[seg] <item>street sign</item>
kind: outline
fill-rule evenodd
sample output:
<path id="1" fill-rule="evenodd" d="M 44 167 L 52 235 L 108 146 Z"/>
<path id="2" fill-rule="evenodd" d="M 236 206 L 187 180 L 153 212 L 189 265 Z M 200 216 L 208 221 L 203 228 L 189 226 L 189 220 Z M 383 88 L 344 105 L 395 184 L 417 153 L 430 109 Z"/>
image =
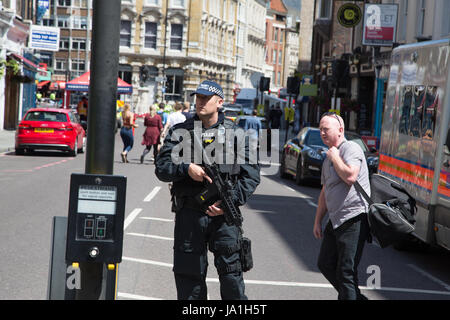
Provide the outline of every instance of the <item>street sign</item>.
<path id="1" fill-rule="evenodd" d="M 398 8 L 398 4 L 375 4 L 369 3 L 365 5 L 364 12 L 363 45 L 378 46 L 392 46 L 396 39 L 397 18 Z"/>
<path id="2" fill-rule="evenodd" d="M 29 45 L 30 48 L 39 50 L 54 51 L 59 51 L 59 47 L 60 29 L 55 27 L 42 26 L 36 25 L 31 25 L 31 35 Z"/>
<path id="3" fill-rule="evenodd" d="M 338 20 L 341 25 L 345 27 L 350 28 L 356 26 L 360 22 L 362 17 L 362 13 L 361 10 L 357 4 L 350 3 L 346 3 L 339 8 L 337 15 Z"/>

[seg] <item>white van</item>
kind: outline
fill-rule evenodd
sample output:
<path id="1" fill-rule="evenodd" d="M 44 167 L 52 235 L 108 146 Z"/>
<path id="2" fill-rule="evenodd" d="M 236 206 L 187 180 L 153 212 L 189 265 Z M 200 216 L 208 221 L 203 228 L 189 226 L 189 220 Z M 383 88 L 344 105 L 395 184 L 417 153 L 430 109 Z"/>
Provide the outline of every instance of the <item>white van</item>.
<path id="1" fill-rule="evenodd" d="M 242 88 L 238 95 L 237 95 L 235 103 L 243 106 L 244 110 L 244 114 L 249 115 L 253 112 L 254 100 L 257 96 L 256 97 L 257 92 L 255 88 Z M 286 101 L 277 97 L 270 95 L 264 93 L 263 103 L 265 107 L 264 109 L 267 113 L 269 111 L 271 106 L 275 106 L 278 102 L 282 111 L 287 104 Z M 259 91 L 258 94 L 259 102 L 261 98 L 261 94 Z"/>
<path id="2" fill-rule="evenodd" d="M 416 236 L 427 243 L 440 245 L 450 251 L 450 131 L 450 39 L 432 41 L 400 46 L 393 50 L 382 127 L 378 173 L 394 180 L 404 186 L 417 202 L 418 211 L 416 217 Z"/>

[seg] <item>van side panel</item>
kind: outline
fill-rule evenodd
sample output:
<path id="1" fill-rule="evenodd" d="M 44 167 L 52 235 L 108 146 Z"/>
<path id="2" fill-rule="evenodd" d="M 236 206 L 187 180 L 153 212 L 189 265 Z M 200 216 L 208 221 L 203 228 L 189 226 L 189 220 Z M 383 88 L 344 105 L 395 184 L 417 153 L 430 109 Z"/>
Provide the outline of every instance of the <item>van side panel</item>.
<path id="1" fill-rule="evenodd" d="M 450 64 L 449 41 L 435 41 L 399 47 L 393 50 L 391 68 L 387 91 L 381 135 L 379 173 L 401 183 L 416 200 L 419 208 L 417 216 L 416 233 L 418 237 L 427 242 L 434 242 L 434 210 L 436 203 L 437 183 L 435 178 L 436 155 L 442 144 L 441 130 L 443 126 L 448 126 L 446 106 L 444 104 L 449 93 L 447 92 L 448 70 Z M 450 228 L 450 216 L 442 222 Z M 448 216 L 450 211 L 447 206 Z"/>

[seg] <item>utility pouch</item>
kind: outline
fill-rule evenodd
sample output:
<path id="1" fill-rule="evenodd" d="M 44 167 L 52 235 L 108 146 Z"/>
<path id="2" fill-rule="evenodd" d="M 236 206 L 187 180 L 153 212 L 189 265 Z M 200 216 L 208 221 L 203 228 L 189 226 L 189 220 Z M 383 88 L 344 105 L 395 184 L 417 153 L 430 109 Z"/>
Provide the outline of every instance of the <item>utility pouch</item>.
<path id="1" fill-rule="evenodd" d="M 243 237 L 242 236 L 241 243 L 240 256 L 241 260 L 242 272 L 246 272 L 252 269 L 253 267 L 253 261 L 251 249 L 251 241 L 249 238 Z"/>
<path id="2" fill-rule="evenodd" d="M 173 195 L 172 198 L 172 205 L 171 210 L 172 212 L 176 212 L 182 209 L 183 208 L 184 200 L 183 198 Z"/>
<path id="3" fill-rule="evenodd" d="M 194 197 L 198 204 L 203 207 L 206 207 L 214 203 L 218 198 L 218 192 L 217 187 L 213 184 L 215 183 L 208 183 L 208 184 L 199 194 Z"/>

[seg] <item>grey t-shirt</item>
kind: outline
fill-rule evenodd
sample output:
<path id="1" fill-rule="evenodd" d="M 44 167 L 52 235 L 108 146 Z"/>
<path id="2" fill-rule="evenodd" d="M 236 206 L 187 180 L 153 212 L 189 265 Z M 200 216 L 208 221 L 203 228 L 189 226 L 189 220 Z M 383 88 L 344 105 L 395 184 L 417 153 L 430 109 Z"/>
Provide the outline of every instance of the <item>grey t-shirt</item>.
<path id="1" fill-rule="evenodd" d="M 328 213 L 333 227 L 335 229 L 348 220 L 368 210 L 368 205 L 359 192 L 352 186 L 347 185 L 338 175 L 333 166 L 332 161 L 326 158 L 323 163 L 321 175 L 321 181 L 324 188 L 325 199 Z M 357 143 L 345 140 L 339 147 L 339 153 L 345 164 L 361 167 L 357 179 L 357 180 L 370 197 L 371 194 L 368 169 L 365 157 L 362 149 Z"/>

